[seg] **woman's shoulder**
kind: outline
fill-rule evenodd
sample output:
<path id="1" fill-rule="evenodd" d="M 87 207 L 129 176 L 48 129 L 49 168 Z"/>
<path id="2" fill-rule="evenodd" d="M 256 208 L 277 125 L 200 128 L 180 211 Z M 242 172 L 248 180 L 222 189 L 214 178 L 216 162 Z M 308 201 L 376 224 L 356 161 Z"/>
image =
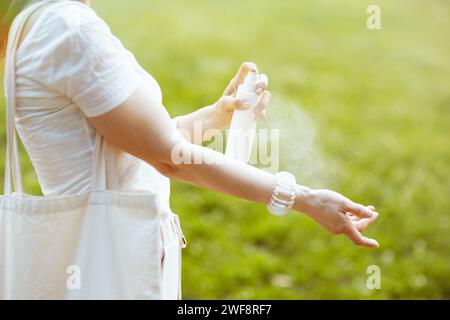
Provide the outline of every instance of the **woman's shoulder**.
<path id="1" fill-rule="evenodd" d="M 98 16 L 94 10 L 90 7 L 77 1 L 66 1 L 66 2 L 54 4 L 48 8 L 42 13 L 43 17 L 42 18 L 41 27 L 45 26 L 58 29 L 72 29 L 94 24 L 103 24 L 103 20 Z"/>
<path id="2" fill-rule="evenodd" d="M 29 57 L 33 55 L 38 55 L 42 58 L 46 53 L 54 55 L 58 51 L 65 51 L 73 49 L 81 42 L 95 42 L 100 35 L 112 36 L 109 28 L 105 22 L 100 18 L 92 8 L 77 1 L 65 1 L 63 2 L 54 4 L 44 10 L 35 21 L 30 31 L 23 41 L 19 51 L 20 58 L 24 53 Z"/>
<path id="3" fill-rule="evenodd" d="M 100 18 L 92 8 L 78 1 L 62 1 L 53 4 L 39 12 L 37 18 L 35 19 L 31 28 L 24 40 L 29 45 L 33 46 L 33 48 L 40 47 L 45 47 L 52 44 L 62 43 L 64 39 L 69 40 L 75 35 L 81 31 L 88 30 L 102 30 L 110 33 L 109 26 Z M 17 18 L 21 15 L 26 14 L 26 9 Z M 23 43 L 25 47 L 28 46 Z"/>

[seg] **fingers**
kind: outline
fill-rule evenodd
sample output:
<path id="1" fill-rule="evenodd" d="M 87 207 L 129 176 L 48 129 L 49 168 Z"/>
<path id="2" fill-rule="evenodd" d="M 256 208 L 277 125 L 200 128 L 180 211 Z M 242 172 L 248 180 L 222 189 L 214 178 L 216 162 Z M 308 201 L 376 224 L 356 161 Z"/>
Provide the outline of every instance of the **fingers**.
<path id="1" fill-rule="evenodd" d="M 257 72 L 258 72 L 258 69 L 255 63 L 249 62 L 244 62 L 239 69 L 237 73 L 231 81 L 225 90 L 224 95 L 233 95 L 235 92 L 237 87 L 242 83 L 243 83 L 247 75 L 250 71 Z"/>
<path id="2" fill-rule="evenodd" d="M 236 98 L 232 96 L 222 96 L 216 104 L 217 108 L 221 110 L 230 112 L 236 110 L 247 110 L 253 106 L 250 102 Z M 271 94 L 266 90 L 262 95 L 256 106 L 254 106 L 253 110 L 255 117 L 256 121 L 262 120 L 265 116 L 267 107 L 269 103 L 271 98 Z"/>
<path id="3" fill-rule="evenodd" d="M 266 116 L 266 110 L 264 110 L 262 111 L 257 114 L 255 114 L 255 119 L 256 121 L 260 121 L 264 119 Z"/>
<path id="4" fill-rule="evenodd" d="M 376 212 L 370 208 L 353 202 L 349 200 L 346 204 L 344 208 L 345 211 L 348 211 L 361 218 L 371 218 Z"/>
<path id="5" fill-rule="evenodd" d="M 239 77 L 241 77 L 242 80 L 245 79 L 245 78 L 249 71 L 250 72 L 258 72 L 258 68 L 256 64 L 252 62 L 243 62 L 238 71 L 236 76 Z"/>
<path id="6" fill-rule="evenodd" d="M 349 226 L 344 233 L 353 243 L 354 244 L 358 246 L 362 246 L 371 248 L 375 248 L 379 247 L 379 245 L 377 241 L 363 236 L 356 228 L 351 225 L 349 225 Z"/>
<path id="7" fill-rule="evenodd" d="M 247 101 L 242 101 L 234 97 L 237 87 L 244 82 L 245 79 L 249 72 L 259 72 L 255 63 L 250 62 L 246 62 L 241 65 L 235 77 L 231 81 L 225 91 L 223 96 L 217 103 L 220 109 L 225 111 L 246 110 L 252 107 Z M 255 88 L 256 93 L 261 96 L 257 104 L 254 108 L 255 119 L 258 121 L 263 119 L 266 113 L 266 109 L 271 99 L 271 94 L 266 91 L 269 83 L 268 77 L 264 74 L 260 74 L 258 77 L 258 82 Z"/>
<path id="8" fill-rule="evenodd" d="M 232 78 L 232 82 L 235 81 L 235 84 L 238 85 L 244 82 L 244 81 L 246 77 L 249 72 L 258 72 L 258 69 L 255 63 L 249 62 L 244 62 L 240 67 L 237 73 L 233 79 Z"/>
<path id="9" fill-rule="evenodd" d="M 353 220 L 352 223 L 355 228 L 359 231 L 363 231 L 364 230 L 372 223 L 378 218 L 378 213 L 376 213 L 370 218 L 364 218 L 357 220 Z"/>
<path id="10" fill-rule="evenodd" d="M 218 101 L 216 104 L 218 109 L 221 110 L 230 112 L 236 110 L 246 110 L 252 107 L 252 105 L 248 102 L 244 100 L 238 99 L 232 96 L 222 96 Z"/>
<path id="11" fill-rule="evenodd" d="M 253 110 L 255 115 L 255 119 L 258 121 L 264 119 L 266 113 L 266 109 L 268 106 L 270 102 L 271 96 L 270 92 L 266 91 L 264 91 L 258 103 Z"/>
<path id="12" fill-rule="evenodd" d="M 354 215 L 354 214 L 347 212 L 346 213 L 346 214 L 350 221 L 357 221 L 361 220 L 361 218 Z"/>
<path id="13" fill-rule="evenodd" d="M 258 82 L 255 88 L 256 92 L 256 94 L 260 95 L 264 93 L 267 89 L 269 84 L 269 80 L 266 74 L 260 74 L 258 78 Z"/>

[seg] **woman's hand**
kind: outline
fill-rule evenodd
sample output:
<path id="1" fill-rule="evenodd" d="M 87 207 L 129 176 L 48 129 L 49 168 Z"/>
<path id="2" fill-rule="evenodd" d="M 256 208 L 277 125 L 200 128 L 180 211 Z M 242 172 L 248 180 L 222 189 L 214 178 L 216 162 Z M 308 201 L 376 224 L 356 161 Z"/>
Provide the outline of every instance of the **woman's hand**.
<path id="1" fill-rule="evenodd" d="M 247 101 L 236 98 L 236 94 L 238 86 L 243 83 L 246 77 L 249 72 L 259 72 L 256 64 L 250 62 L 246 62 L 241 65 L 238 71 L 225 90 L 222 97 L 213 105 L 214 112 L 210 115 L 214 118 L 212 122 L 216 124 L 217 129 L 225 129 L 230 127 L 232 117 L 234 110 L 246 110 L 252 107 Z M 270 102 L 271 94 L 266 90 L 268 86 L 268 77 L 264 74 L 259 74 L 259 82 L 256 87 L 257 89 L 256 93 L 261 96 L 260 97 L 258 104 L 254 107 L 255 119 L 259 121 L 265 117 L 266 108 Z"/>
<path id="2" fill-rule="evenodd" d="M 342 234 L 346 235 L 355 245 L 374 248 L 379 246 L 377 241 L 363 236 L 361 232 L 373 222 L 375 221 L 378 215 L 373 206 L 365 206 L 355 203 L 338 193 L 327 190 L 312 190 L 303 187 L 299 187 L 297 193 L 297 199 L 295 209 L 308 215 L 322 226 L 333 234 L 337 235 Z"/>
<path id="3" fill-rule="evenodd" d="M 255 63 L 247 62 L 242 64 L 237 73 L 225 90 L 223 95 L 216 103 L 202 108 L 192 113 L 178 117 L 177 126 L 178 129 L 188 141 L 198 144 L 208 140 L 221 132 L 221 130 L 229 128 L 234 110 L 245 110 L 253 107 L 246 102 L 236 98 L 236 94 L 238 86 L 243 83 L 249 71 L 259 72 Z M 270 92 L 266 91 L 268 84 L 268 78 L 265 74 L 260 74 L 256 92 L 260 97 L 259 101 L 253 110 L 254 110 L 256 120 L 260 120 L 264 118 L 266 108 L 268 105 L 271 97 Z"/>

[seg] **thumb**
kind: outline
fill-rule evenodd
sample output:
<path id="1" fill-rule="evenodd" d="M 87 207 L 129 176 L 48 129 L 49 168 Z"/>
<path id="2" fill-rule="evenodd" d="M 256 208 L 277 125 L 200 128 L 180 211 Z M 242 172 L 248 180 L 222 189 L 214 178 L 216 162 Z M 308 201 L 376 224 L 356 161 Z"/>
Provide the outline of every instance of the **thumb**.
<path id="1" fill-rule="evenodd" d="M 218 101 L 216 104 L 218 109 L 224 111 L 231 112 L 229 111 L 240 110 L 246 110 L 250 108 L 251 104 L 244 100 L 236 98 L 232 96 L 222 96 Z"/>
<path id="2" fill-rule="evenodd" d="M 233 95 L 234 92 L 239 85 L 244 82 L 245 78 L 250 71 L 258 72 L 258 69 L 255 63 L 249 62 L 244 62 L 240 67 L 236 74 L 230 82 L 224 92 L 224 95 Z"/>

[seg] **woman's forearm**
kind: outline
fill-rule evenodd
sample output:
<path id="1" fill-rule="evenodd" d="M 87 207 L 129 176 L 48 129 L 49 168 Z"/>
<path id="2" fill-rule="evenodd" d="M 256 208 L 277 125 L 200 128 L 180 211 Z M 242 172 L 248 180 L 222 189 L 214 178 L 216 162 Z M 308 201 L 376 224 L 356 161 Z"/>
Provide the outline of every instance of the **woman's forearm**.
<path id="1" fill-rule="evenodd" d="M 197 159 L 197 164 L 190 162 L 176 163 L 176 154 L 172 154 L 172 162 L 163 173 L 170 177 L 211 190 L 230 195 L 261 204 L 267 204 L 271 198 L 275 182 L 275 176 L 271 174 L 239 161 L 231 159 L 218 152 L 185 141 L 179 143 L 173 148 L 177 149 L 177 153 L 183 155 L 183 159 Z M 297 185 L 294 210 L 303 212 L 334 234 L 344 234 L 351 239 L 354 244 L 369 247 L 378 247 L 378 242 L 372 239 L 364 237 L 360 232 L 376 219 L 378 215 L 373 207 L 367 207 L 353 202 L 338 193 L 327 190 L 313 190 Z"/>
<path id="2" fill-rule="evenodd" d="M 190 143 L 186 142 L 180 142 L 174 147 L 173 162 L 160 169 L 168 177 L 179 180 L 214 191 L 238 197 L 242 199 L 264 204 L 268 203 L 271 197 L 275 179 L 274 175 L 242 162 L 230 158 L 216 151 L 196 145 Z M 176 158 L 182 154 L 184 161 Z"/>

